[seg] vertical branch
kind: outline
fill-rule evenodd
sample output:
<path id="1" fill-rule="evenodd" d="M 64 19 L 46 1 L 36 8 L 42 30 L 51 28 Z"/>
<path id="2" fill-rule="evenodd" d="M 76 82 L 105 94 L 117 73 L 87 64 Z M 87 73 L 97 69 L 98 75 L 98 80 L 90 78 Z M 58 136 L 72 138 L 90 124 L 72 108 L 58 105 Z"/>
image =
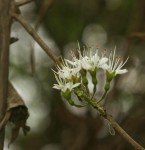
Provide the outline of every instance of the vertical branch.
<path id="1" fill-rule="evenodd" d="M 11 0 L 0 0 L 0 121 L 1 121 L 4 115 L 6 107 L 7 97 L 8 75 L 9 57 L 9 49 L 10 33 L 10 29 L 11 19 L 9 11 L 10 13 Z M 5 129 L 4 128 L 0 130 L 0 150 L 3 150 L 4 142 L 5 133 Z"/>

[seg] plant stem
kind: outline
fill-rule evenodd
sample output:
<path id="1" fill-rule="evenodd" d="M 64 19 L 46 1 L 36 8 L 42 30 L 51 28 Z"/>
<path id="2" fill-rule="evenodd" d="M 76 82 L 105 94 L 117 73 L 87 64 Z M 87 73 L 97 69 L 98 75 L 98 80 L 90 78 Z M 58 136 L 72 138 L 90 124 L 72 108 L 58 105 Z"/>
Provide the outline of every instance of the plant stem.
<path id="1" fill-rule="evenodd" d="M 145 150 L 143 147 L 132 138 L 131 139 L 130 135 L 127 134 L 119 125 L 112 117 L 112 116 L 107 114 L 106 117 L 103 118 L 107 119 L 110 123 L 111 125 L 115 130 L 116 131 L 129 143 L 137 150 Z"/>
<path id="2" fill-rule="evenodd" d="M 0 0 L 0 122 L 4 116 L 6 109 L 7 97 L 8 81 L 8 77 L 9 59 L 9 51 L 10 35 L 11 17 L 9 13 L 11 8 L 11 4 L 12 0 Z M 3 127 L 0 131 L 0 150 L 3 150 L 4 144 L 5 133 L 5 129 Z"/>
<path id="3" fill-rule="evenodd" d="M 137 150 L 145 150 L 143 147 L 132 138 L 130 137 L 131 136 L 127 134 L 126 131 L 123 130 L 119 125 L 112 117 L 111 115 L 107 114 L 106 110 L 101 106 L 97 104 L 99 103 L 95 103 L 91 102 L 90 104 L 96 109 L 97 109 L 97 110 L 103 118 L 107 119 L 116 132 L 117 132 L 129 143 Z"/>

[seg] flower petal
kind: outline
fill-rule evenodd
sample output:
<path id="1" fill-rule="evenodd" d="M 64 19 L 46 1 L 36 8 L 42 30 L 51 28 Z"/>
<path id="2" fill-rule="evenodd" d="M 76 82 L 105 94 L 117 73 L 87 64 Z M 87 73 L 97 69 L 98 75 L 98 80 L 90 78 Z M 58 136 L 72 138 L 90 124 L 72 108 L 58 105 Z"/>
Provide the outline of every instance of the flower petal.
<path id="1" fill-rule="evenodd" d="M 128 70 L 126 69 L 118 69 L 120 70 L 116 70 L 115 73 L 118 74 L 123 74 L 128 72 Z"/>

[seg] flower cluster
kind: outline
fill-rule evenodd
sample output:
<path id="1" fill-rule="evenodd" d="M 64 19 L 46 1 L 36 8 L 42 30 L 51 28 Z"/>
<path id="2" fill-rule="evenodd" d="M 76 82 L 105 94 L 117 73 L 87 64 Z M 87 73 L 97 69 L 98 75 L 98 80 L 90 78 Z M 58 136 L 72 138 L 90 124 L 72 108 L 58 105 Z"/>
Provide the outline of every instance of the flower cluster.
<path id="1" fill-rule="evenodd" d="M 92 82 L 94 86 L 94 93 L 96 92 L 97 80 L 96 74 L 98 70 L 99 69 L 103 69 L 106 75 L 106 83 L 104 87 L 105 91 L 104 94 L 101 99 L 102 100 L 105 96 L 110 87 L 110 83 L 113 78 L 118 74 L 123 74 L 127 72 L 127 69 L 122 69 L 123 65 L 124 66 L 128 59 L 126 59 L 126 61 L 121 60 L 121 58 L 115 57 L 116 49 L 110 53 L 108 57 L 105 53 L 101 53 L 101 55 L 99 55 L 99 51 L 97 49 L 95 53 L 90 49 L 87 51 L 88 50 L 84 50 L 82 54 L 79 48 L 78 52 L 79 56 L 78 58 L 73 55 L 72 60 L 64 59 L 62 59 L 62 64 L 56 67 L 58 71 L 54 71 L 55 77 L 57 81 L 57 84 L 54 84 L 53 88 L 60 90 L 62 95 L 70 104 L 75 105 L 71 98 L 71 93 L 73 92 L 79 97 L 77 98 L 81 98 L 85 95 L 84 94 L 85 93 L 89 94 L 87 90 L 88 86 L 87 72 L 88 74 L 89 72 L 92 78 Z M 80 94 L 80 93 L 84 93 L 83 94 Z"/>

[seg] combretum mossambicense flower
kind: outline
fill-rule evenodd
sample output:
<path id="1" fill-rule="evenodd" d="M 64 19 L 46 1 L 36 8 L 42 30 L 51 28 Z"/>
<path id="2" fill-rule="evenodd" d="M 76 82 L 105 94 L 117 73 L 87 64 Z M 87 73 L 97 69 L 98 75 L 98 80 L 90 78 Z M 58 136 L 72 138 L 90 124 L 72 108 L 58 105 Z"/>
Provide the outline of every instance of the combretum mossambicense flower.
<path id="1" fill-rule="evenodd" d="M 72 93 L 76 95 L 77 96 L 79 101 L 86 104 L 90 104 L 92 101 L 99 102 L 105 98 L 108 91 L 110 87 L 110 83 L 114 77 L 115 78 L 118 74 L 123 74 L 128 72 L 127 69 L 123 69 L 123 67 L 126 63 L 128 61 L 128 57 L 124 62 L 121 58 L 115 56 L 116 54 L 116 48 L 108 55 L 103 52 L 102 54 L 97 48 L 95 52 L 90 48 L 85 48 L 81 54 L 81 51 L 79 46 L 78 55 L 79 53 L 78 58 L 73 54 L 72 55 L 72 60 L 64 59 L 62 59 L 62 61 L 61 65 L 57 65 L 56 67 L 56 71 L 53 70 L 57 83 L 58 84 L 54 84 L 53 88 L 57 89 L 61 91 L 61 95 L 72 105 L 76 106 L 77 107 L 82 107 L 79 105 L 75 104 L 73 100 L 72 99 Z M 104 92 L 100 100 L 94 100 L 93 96 L 95 95 L 97 87 L 98 82 L 97 79 L 97 72 L 101 69 L 103 70 L 106 77 L 105 79 L 106 81 L 104 87 Z M 91 80 L 93 84 L 93 93 L 90 93 L 88 89 L 88 80 L 87 75 L 90 74 Z"/>

